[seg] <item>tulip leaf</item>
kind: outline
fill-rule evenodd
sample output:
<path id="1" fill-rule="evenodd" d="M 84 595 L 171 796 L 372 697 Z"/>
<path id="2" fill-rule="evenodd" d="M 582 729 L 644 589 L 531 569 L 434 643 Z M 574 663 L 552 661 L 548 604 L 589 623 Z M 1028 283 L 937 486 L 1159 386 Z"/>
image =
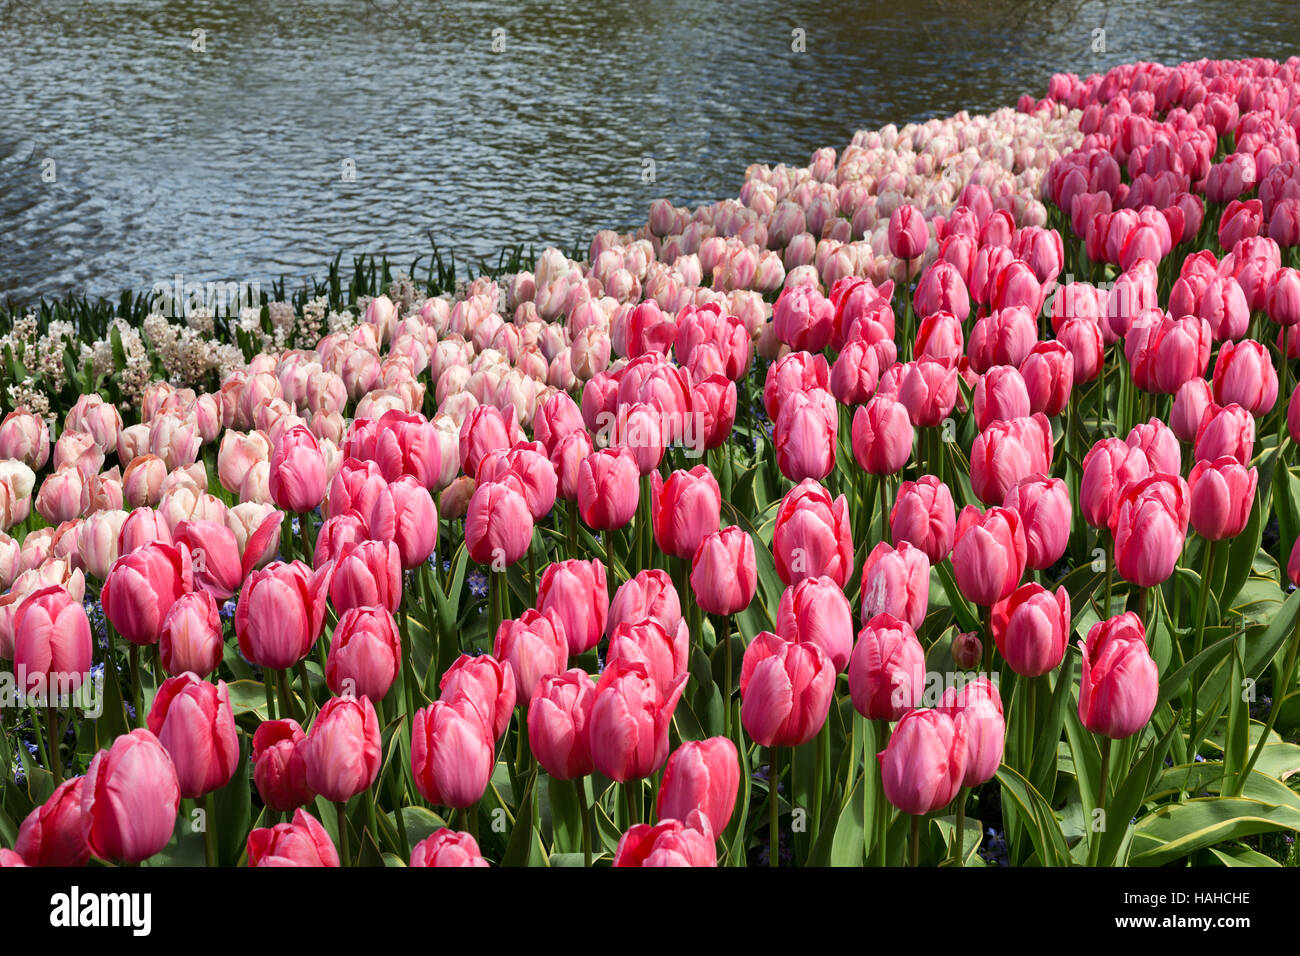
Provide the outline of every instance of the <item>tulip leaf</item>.
<path id="1" fill-rule="evenodd" d="M 252 806 L 249 772 L 251 764 L 249 757 L 249 739 L 242 733 L 239 738 L 240 756 L 236 770 L 229 782 L 214 794 L 215 819 L 207 821 L 207 825 L 215 827 L 218 839 L 218 857 L 223 865 L 235 865 L 245 848 L 247 835 L 249 831 Z"/>
<path id="2" fill-rule="evenodd" d="M 552 838 L 552 861 L 557 853 L 580 852 L 582 845 L 582 824 L 577 795 L 576 786 L 585 786 L 585 779 L 581 778 L 576 781 L 558 780 L 547 775 L 547 782 Z"/>
<path id="3" fill-rule="evenodd" d="M 978 866 L 983 864 L 983 860 L 977 854 L 982 841 L 982 835 L 979 818 L 965 817 L 962 825 L 963 842 L 961 866 Z M 946 863 L 951 854 L 957 834 L 956 817 L 951 815 L 930 818 L 930 825 L 938 834 L 944 849 L 944 859 Z"/>
<path id="4" fill-rule="evenodd" d="M 447 822 L 440 816 L 427 808 L 419 806 L 405 806 L 403 810 L 403 823 L 405 827 L 408 845 L 412 847 L 425 839 L 437 830 L 448 826 Z"/>
<path id="5" fill-rule="evenodd" d="M 1226 628 L 1206 628 L 1206 638 L 1229 631 L 1226 635 L 1205 646 L 1200 653 L 1161 680 L 1156 705 L 1158 707 L 1178 697 L 1187 686 L 1191 675 L 1217 665 L 1231 653 L 1237 633 Z"/>
<path id="6" fill-rule="evenodd" d="M 1250 835 L 1284 829 L 1300 833 L 1300 810 L 1245 797 L 1209 797 L 1190 799 L 1180 803 L 1164 805 L 1141 818 L 1136 826 L 1130 863 L 1135 866 L 1161 866 L 1184 858 L 1199 849 Z"/>
<path id="7" fill-rule="evenodd" d="M 977 616 L 960 592 L 950 567 L 944 561 L 933 566 L 933 570 L 940 580 L 960 629 L 964 632 L 976 631 L 984 641 L 992 640 L 991 635 L 984 633 L 984 628 Z"/>
<path id="8" fill-rule="evenodd" d="M 1282 867 L 1279 862 L 1239 843 L 1216 847 L 1212 846 L 1208 848 L 1210 854 L 1217 859 L 1226 867 Z"/>
<path id="9" fill-rule="evenodd" d="M 1063 866 L 1071 864 L 1071 857 L 1058 821 L 1052 809 L 1034 787 L 1022 776 L 1012 768 L 1003 763 L 995 774 L 1001 786 L 1003 799 L 1014 806 L 1030 837 L 1040 864 L 1046 866 Z"/>
<path id="10" fill-rule="evenodd" d="M 1231 541 L 1228 548 L 1227 573 L 1222 590 L 1217 595 L 1219 607 L 1230 606 L 1249 577 L 1255 556 L 1260 544 L 1263 526 L 1263 515 L 1265 510 L 1264 489 L 1257 487 L 1250 517 L 1244 530 Z"/>
<path id="11" fill-rule="evenodd" d="M 1141 755 L 1133 765 L 1106 806 L 1106 827 L 1101 838 L 1097 864 L 1102 866 L 1113 865 L 1124 865 L 1123 850 L 1131 840 L 1129 821 L 1135 818 L 1144 802 L 1157 768 L 1162 766 L 1172 735 L 1179 729 L 1176 721 L 1158 738 L 1152 737 Z"/>
<path id="12" fill-rule="evenodd" d="M 829 862 L 832 867 L 856 867 L 862 865 L 865 842 L 864 798 L 862 793 L 864 786 L 864 777 L 860 777 L 849 794 L 846 803 L 841 810 L 834 829 L 834 835 L 831 846 Z"/>
<path id="13" fill-rule="evenodd" d="M 1030 772 L 1030 781 L 1046 799 L 1051 800 L 1056 784 L 1057 749 L 1055 745 L 1045 747 L 1044 742 L 1055 742 L 1060 740 L 1067 713 L 1073 701 L 1076 667 L 1075 648 L 1067 646 L 1067 652 L 1059 669 L 1049 673 L 1054 677 L 1055 683 L 1046 713 L 1040 718 L 1035 736 L 1036 743 L 1034 760 Z"/>

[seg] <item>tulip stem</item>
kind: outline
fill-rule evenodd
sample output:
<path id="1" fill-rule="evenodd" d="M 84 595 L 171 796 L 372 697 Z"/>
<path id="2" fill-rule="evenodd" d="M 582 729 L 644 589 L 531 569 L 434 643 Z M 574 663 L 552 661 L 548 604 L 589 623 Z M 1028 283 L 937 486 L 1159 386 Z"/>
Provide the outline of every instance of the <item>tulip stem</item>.
<path id="1" fill-rule="evenodd" d="M 1109 533 L 1103 530 L 1101 534 L 1101 542 L 1106 554 L 1106 575 L 1104 597 L 1104 603 L 1101 618 L 1105 620 L 1111 616 L 1112 584 L 1114 568 L 1114 552 Z"/>
<path id="2" fill-rule="evenodd" d="M 267 720 L 273 720 L 277 719 L 277 711 L 275 698 L 272 685 L 273 671 L 269 668 L 263 668 L 262 675 L 266 701 L 267 715 Z"/>
<path id="3" fill-rule="evenodd" d="M 279 669 L 277 673 L 278 690 L 280 698 L 281 711 L 284 716 L 297 719 L 298 711 L 294 703 L 289 681 L 287 669 Z"/>
<path id="4" fill-rule="evenodd" d="M 955 864 L 960 867 L 964 865 L 964 831 L 966 803 L 969 795 L 969 788 L 963 787 L 958 791 L 956 810 L 955 859 Z"/>
<path id="5" fill-rule="evenodd" d="M 47 709 L 47 722 L 49 730 L 49 751 L 50 769 L 53 776 L 55 788 L 59 786 L 63 781 L 61 753 L 61 738 L 59 724 L 59 714 L 57 708 L 50 705 Z"/>
<path id="6" fill-rule="evenodd" d="M 590 868 L 592 864 L 592 847 L 590 814 L 586 792 L 586 777 L 578 777 L 573 782 L 576 791 L 579 810 L 582 826 L 582 844 L 584 859 L 584 866 Z"/>
<path id="7" fill-rule="evenodd" d="M 345 802 L 335 802 L 339 843 L 339 849 L 340 865 L 345 867 L 350 865 L 348 827 Z"/>
<path id="8" fill-rule="evenodd" d="M 303 707 L 304 721 L 308 717 L 311 711 L 314 711 L 315 705 L 314 699 L 311 694 L 309 676 L 305 657 L 297 664 L 298 675 L 300 679 L 300 685 L 304 702 Z"/>
<path id="9" fill-rule="evenodd" d="M 723 619 L 723 647 L 724 675 L 723 700 L 724 708 L 727 714 L 724 725 L 725 734 L 731 740 L 732 730 L 732 717 L 731 713 L 732 689 L 731 634 L 731 614 Z"/>
<path id="10" fill-rule="evenodd" d="M 910 822 L 910 868 L 919 868 L 920 828 L 921 816 L 913 815 Z"/>
<path id="11" fill-rule="evenodd" d="M 489 638 L 494 639 L 502 619 L 500 609 L 500 599 L 499 592 L 500 588 L 499 573 L 493 568 L 489 566 L 488 575 L 488 584 L 489 588 L 488 599 L 489 621 Z"/>
<path id="12" fill-rule="evenodd" d="M 1206 540 L 1200 594 L 1198 599 L 1197 624 L 1193 655 L 1193 659 L 1199 656 L 1203 647 L 1206 614 L 1208 607 L 1208 598 L 1214 566 L 1216 542 Z M 1199 664 L 1194 670 L 1191 678 L 1190 739 L 1195 742 L 1199 721 L 1198 698 L 1199 694 Z"/>
<path id="13" fill-rule="evenodd" d="M 206 866 L 211 868 L 219 866 L 217 840 L 215 823 L 216 819 L 215 796 L 213 790 L 203 795 L 205 860 Z"/>
<path id="14" fill-rule="evenodd" d="M 30 718 L 34 734 L 38 747 L 38 751 L 42 764 L 48 768 L 51 764 L 48 754 L 37 711 L 34 706 L 29 706 Z"/>
<path id="15" fill-rule="evenodd" d="M 143 721 L 143 699 L 140 679 L 139 658 L 139 646 L 132 643 L 129 650 L 132 685 L 132 694 L 137 721 Z"/>
<path id="16" fill-rule="evenodd" d="M 1095 829 L 1090 832 L 1089 866 L 1097 865 L 1100 838 L 1097 834 L 1105 831 L 1105 809 L 1107 801 L 1107 789 L 1112 739 L 1104 734 L 1101 738 L 1100 759 L 1100 765 L 1096 806 L 1103 811 L 1101 821 L 1103 829 L 1099 831 Z"/>
<path id="17" fill-rule="evenodd" d="M 130 722 L 126 708 L 126 700 L 121 688 L 116 651 L 115 628 L 106 621 L 105 626 L 107 637 L 107 646 L 105 654 L 105 669 L 112 680 L 122 706 L 122 713 L 125 727 L 130 727 Z"/>
<path id="18" fill-rule="evenodd" d="M 302 560 L 309 565 L 314 564 L 314 549 L 311 542 L 309 527 L 309 513 L 303 513 L 299 515 L 299 529 L 303 556 Z"/>
<path id="19" fill-rule="evenodd" d="M 779 857 L 780 853 L 779 840 L 779 796 L 780 748 L 773 746 L 769 749 L 769 867 L 780 868 Z"/>

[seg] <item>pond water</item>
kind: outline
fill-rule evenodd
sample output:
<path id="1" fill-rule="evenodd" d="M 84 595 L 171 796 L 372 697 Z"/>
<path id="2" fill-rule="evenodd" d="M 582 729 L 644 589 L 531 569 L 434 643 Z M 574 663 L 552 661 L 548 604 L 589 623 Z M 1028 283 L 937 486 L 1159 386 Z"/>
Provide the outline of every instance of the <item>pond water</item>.
<path id="1" fill-rule="evenodd" d="M 1262 55 L 1284 58 L 1300 49 L 1300 7 L 1291 0 L 1144 2 L 800 2 L 604 4 L 566 0 L 504 4 L 402 0 L 132 0 L 0 0 L 0 299 L 147 288 L 180 272 L 187 280 L 265 282 L 270 276 L 320 274 L 336 253 L 386 252 L 401 264 L 430 249 L 429 236 L 462 254 L 488 255 L 513 242 L 572 244 L 601 228 L 634 225 L 658 195 L 691 204 L 736 194 L 749 162 L 803 162 L 819 146 L 842 148 L 856 129 L 1012 104 L 1022 91 L 1042 95 L 1053 71 L 1095 72 L 1126 61 Z"/>

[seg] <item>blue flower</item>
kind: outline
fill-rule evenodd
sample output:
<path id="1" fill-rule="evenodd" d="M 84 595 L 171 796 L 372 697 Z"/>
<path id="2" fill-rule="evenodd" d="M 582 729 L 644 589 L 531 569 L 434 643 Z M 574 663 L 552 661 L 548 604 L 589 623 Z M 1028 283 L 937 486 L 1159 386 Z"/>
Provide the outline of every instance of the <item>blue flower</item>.
<path id="1" fill-rule="evenodd" d="M 470 591 L 473 596 L 480 598 L 486 597 L 488 593 L 488 580 L 486 575 L 482 572 L 476 569 L 467 576 L 467 583 Z"/>

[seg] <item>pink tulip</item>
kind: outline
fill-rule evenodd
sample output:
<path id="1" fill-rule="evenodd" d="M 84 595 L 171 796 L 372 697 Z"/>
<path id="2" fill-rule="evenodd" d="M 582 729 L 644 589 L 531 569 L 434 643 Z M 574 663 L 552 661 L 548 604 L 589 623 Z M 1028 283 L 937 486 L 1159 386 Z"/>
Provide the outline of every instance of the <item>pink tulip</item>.
<path id="1" fill-rule="evenodd" d="M 89 622 L 84 606 L 61 586 L 53 585 L 32 592 L 21 599 L 14 620 L 13 665 L 22 693 L 48 697 L 49 706 L 62 706 L 61 700 L 79 689 L 89 671 L 93 650 Z"/>
<path id="2" fill-rule="evenodd" d="M 270 460 L 269 485 L 271 497 L 279 508 L 289 512 L 306 513 L 315 509 L 323 501 L 326 488 L 326 474 L 325 459 L 315 438 L 304 425 L 296 425 L 281 435 L 274 448 Z"/>
<path id="3" fill-rule="evenodd" d="M 991 613 L 992 636 L 1000 653 L 1015 673 L 1030 677 L 1037 677 L 1055 668 L 1063 658 L 1072 629 L 1069 595 L 1063 587 L 1053 594 L 1036 583 L 1030 582 L 1020 587 L 1007 598 L 994 606 Z"/>
<path id="4" fill-rule="evenodd" d="M 1122 492 L 1128 485 L 1141 480 L 1151 474 L 1150 460 L 1142 449 L 1130 445 L 1117 437 L 1098 441 L 1083 458 L 1079 497 L 1082 516 L 1089 525 L 1095 528 L 1108 528 Z"/>
<path id="5" fill-rule="evenodd" d="M 493 656 L 509 666 L 513 672 L 516 691 L 516 706 L 526 707 L 539 681 L 546 676 L 561 673 L 567 668 L 569 647 L 562 620 L 554 610 L 540 612 L 527 608 L 518 619 L 502 621 L 495 636 Z"/>
<path id="6" fill-rule="evenodd" d="M 917 547 L 927 556 L 930 564 L 936 564 L 944 559 L 951 550 L 955 530 L 956 516 L 952 496 L 947 486 L 933 475 L 923 475 L 915 481 L 905 481 L 901 483 L 890 513 L 891 538 L 896 548 L 905 542 Z"/>
<path id="7" fill-rule="evenodd" d="M 490 654 L 468 655 L 463 653 L 442 675 L 439 685 L 441 699 L 453 703 L 469 705 L 479 717 L 491 741 L 499 740 L 508 728 L 516 702 L 514 673 L 510 665 L 499 661 Z"/>
<path id="8" fill-rule="evenodd" d="M 854 707 L 864 716 L 874 720 L 895 721 L 921 702 L 924 690 L 926 668 L 924 651 L 910 625 L 888 614 L 881 614 L 868 621 L 859 633 L 849 665 L 849 686 Z"/>
<path id="9" fill-rule="evenodd" d="M 915 630 L 923 623 L 928 606 L 930 571 L 930 561 L 922 550 L 905 541 L 895 548 L 881 541 L 868 556 L 863 566 L 861 590 L 861 619 L 864 624 L 880 614 L 888 614 L 906 622 Z"/>
<path id="10" fill-rule="evenodd" d="M 539 680 L 528 707 L 527 722 L 530 748 L 541 766 L 551 777 L 561 780 L 573 780 L 587 775 L 594 767 L 588 742 L 588 727 L 595 698 L 595 685 L 587 673 L 575 668 L 556 674 L 547 675 Z"/>
<path id="11" fill-rule="evenodd" d="M 635 460 L 626 449 L 605 449 L 588 455 L 579 466 L 577 493 L 577 505 L 584 522 L 595 530 L 612 530 L 626 525 L 636 510 L 639 498 L 638 471 Z"/>
<path id="12" fill-rule="evenodd" d="M 938 708 L 951 717 L 955 725 L 957 738 L 964 739 L 965 749 L 962 759 L 963 771 L 961 787 L 975 787 L 993 778 L 1002 762 L 1004 746 L 1005 728 L 1002 702 L 996 686 L 986 677 L 982 676 L 960 688 L 951 685 L 945 692 Z"/>
<path id="13" fill-rule="evenodd" d="M 769 632 L 762 632 L 751 641 L 744 654 L 740 678 L 741 718 L 745 730 L 754 741 L 766 747 L 785 747 L 798 746 L 815 736 L 826 720 L 835 684 L 835 667 L 823 650 L 815 643 L 793 643 Z"/>
<path id="14" fill-rule="evenodd" d="M 646 824 L 635 824 L 621 837 L 615 853 L 613 866 L 619 867 L 716 867 L 715 834 L 706 816 L 699 811 L 692 811 L 686 820 L 666 819 L 653 826 Z"/>
<path id="15" fill-rule="evenodd" d="M 15 850 L 26 865 L 48 867 L 81 867 L 86 865 L 91 853 L 82 824 L 82 793 L 85 777 L 78 777 L 61 783 L 43 804 L 34 808 L 23 821 L 15 842 Z"/>
<path id="16" fill-rule="evenodd" d="M 906 407 L 899 402 L 877 395 L 854 413 L 851 436 L 855 459 L 864 470 L 873 475 L 889 475 L 901 470 L 911 456 L 914 431 Z"/>
<path id="17" fill-rule="evenodd" d="M 904 813 L 925 815 L 947 805 L 954 799 L 964 780 L 967 745 L 964 731 L 947 711 L 938 709 L 914 709 L 904 714 L 893 731 L 885 750 L 877 754 L 885 795 L 890 803 Z"/>
<path id="18" fill-rule="evenodd" d="M 543 572 L 538 588 L 537 609 L 544 614 L 551 610 L 562 624 L 571 655 L 582 654 L 597 644 L 605 631 L 609 608 L 608 589 L 604 565 L 597 559 L 585 561 L 575 559 L 551 564 Z"/>
<path id="19" fill-rule="evenodd" d="M 146 729 L 136 729 L 117 738 L 109 749 L 99 751 L 92 760 L 83 782 L 81 811 L 83 834 L 93 856 L 103 860 L 138 863 L 161 851 L 172 838 L 181 797 L 176 770 L 167 752 L 154 734 Z"/>
<path id="20" fill-rule="evenodd" d="M 335 695 L 365 697 L 373 701 L 381 700 L 388 692 L 401 668 L 401 640 L 393 615 L 384 606 L 360 606 L 350 608 L 341 614 L 332 634 L 326 664 L 326 683 Z"/>
<path id="21" fill-rule="evenodd" d="M 1234 458 L 1224 456 L 1213 461 L 1201 460 L 1193 468 L 1187 481 L 1189 496 L 1189 516 L 1192 527 L 1206 540 L 1215 541 L 1236 537 L 1245 529 L 1254 505 L 1258 474 L 1255 468 L 1246 468 Z"/>
<path id="22" fill-rule="evenodd" d="M 830 576 L 840 588 L 846 586 L 854 568 L 854 548 L 846 498 L 842 495 L 833 500 L 825 488 L 810 478 L 799 483 L 783 497 L 775 519 L 772 548 L 777 572 L 785 584 L 790 585 L 808 577 Z"/>
<path id="23" fill-rule="evenodd" d="M 143 646 L 156 643 L 160 637 L 164 619 L 174 603 L 181 595 L 193 590 L 193 571 L 188 549 L 154 542 L 123 555 L 115 562 L 105 580 L 101 595 L 105 615 L 111 625 L 131 643 Z"/>
<path id="24" fill-rule="evenodd" d="M 411 849 L 410 867 L 488 867 L 489 863 L 481 854 L 478 844 L 470 834 L 458 832 L 445 828 L 439 828 Z"/>
<path id="25" fill-rule="evenodd" d="M 480 484 L 474 490 L 465 519 L 465 533 L 466 545 L 471 559 L 499 571 L 519 560 L 528 550 L 532 542 L 533 522 L 521 484 L 515 475 L 507 475 L 501 479 Z"/>
<path id="26" fill-rule="evenodd" d="M 752 601 L 757 585 L 757 567 L 753 539 L 736 525 L 704 536 L 692 559 L 690 579 L 698 605 L 707 613 L 729 615 L 743 611 Z"/>
<path id="27" fill-rule="evenodd" d="M 1157 667 L 1148 650 L 1144 628 L 1136 613 L 1127 613 L 1094 623 L 1084 641 L 1078 642 L 1084 654 L 1078 700 L 1079 719 L 1088 730 L 1115 739 L 1127 738 L 1147 725 L 1155 706 L 1159 679 Z"/>
<path id="28" fill-rule="evenodd" d="M 333 697 L 317 712 L 303 747 L 308 786 L 328 801 L 341 803 L 368 789 L 377 777 L 382 758 L 382 748 L 379 724 L 370 698 L 363 697 Z"/>
<path id="29" fill-rule="evenodd" d="M 623 661 L 606 667 L 599 680 L 588 724 L 588 736 L 594 767 L 608 778 L 619 783 L 643 778 L 653 773 L 662 765 L 668 754 L 668 729 L 676 706 L 688 678 L 686 674 L 678 678 L 667 694 L 663 694 L 642 663 Z"/>
<path id="30" fill-rule="evenodd" d="M 1020 583 L 1027 559 L 1027 546 L 1022 520 L 1017 512 L 1001 507 L 994 507 L 983 513 L 973 506 L 968 506 L 959 513 L 952 559 L 953 570 L 959 589 L 966 598 L 979 605 L 990 607 L 1011 594 Z"/>
<path id="31" fill-rule="evenodd" d="M 698 811 L 706 817 L 714 834 L 721 835 L 731 820 L 739 787 L 740 769 L 736 745 L 726 737 L 712 737 L 704 740 L 684 742 L 669 758 L 665 768 L 657 805 L 658 819 L 686 820 L 692 812 Z"/>
<path id="32" fill-rule="evenodd" d="M 329 574 L 314 573 L 304 564 L 296 561 L 291 563 L 276 562 L 250 574 L 240 592 L 234 618 L 240 651 L 247 660 L 264 668 L 279 670 L 292 667 L 308 653 L 321 633 L 326 609 L 326 593 L 329 583 Z"/>
<path id="33" fill-rule="evenodd" d="M 1009 488 L 1002 503 L 1003 507 L 1016 511 L 1024 522 L 1027 551 L 1026 567 L 1036 570 L 1044 570 L 1051 567 L 1063 555 L 1069 539 L 1072 511 L 1068 489 L 1062 479 L 1035 476 L 1023 479 Z"/>
<path id="34" fill-rule="evenodd" d="M 337 612 L 342 613 L 352 608 L 382 606 L 394 614 L 401 605 L 402 585 L 400 552 L 393 541 L 372 541 L 344 545 L 334 558 L 328 571 L 330 600 Z"/>
<path id="35" fill-rule="evenodd" d="M 172 758 L 182 797 L 196 798 L 225 786 L 233 777 L 240 758 L 240 747 L 226 682 L 208 683 L 192 673 L 166 679 L 161 685 L 149 711 L 147 725 Z"/>
<path id="36" fill-rule="evenodd" d="M 1165 581 L 1172 573 L 1182 552 L 1190 510 L 1188 486 L 1179 475 L 1154 474 L 1126 487 L 1120 496 L 1111 519 L 1110 529 L 1114 539 L 1116 568 L 1123 578 L 1141 587 L 1151 587 Z"/>
<path id="37" fill-rule="evenodd" d="M 651 513 L 656 543 L 667 554 L 687 560 L 693 557 L 701 541 L 705 536 L 718 530 L 721 504 L 721 495 L 715 478 L 706 466 L 700 465 L 688 471 L 676 470 L 665 480 L 660 479 L 657 473 L 651 475 L 652 498 Z"/>

